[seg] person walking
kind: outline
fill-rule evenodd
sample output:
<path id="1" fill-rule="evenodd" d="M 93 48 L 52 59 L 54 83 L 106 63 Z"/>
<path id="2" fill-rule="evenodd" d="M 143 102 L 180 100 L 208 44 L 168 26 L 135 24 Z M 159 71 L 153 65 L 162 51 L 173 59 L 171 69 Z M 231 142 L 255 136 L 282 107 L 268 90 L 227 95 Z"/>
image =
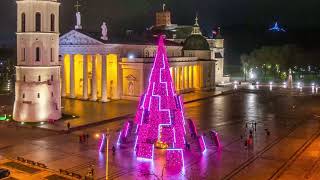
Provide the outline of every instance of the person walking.
<path id="1" fill-rule="evenodd" d="M 67 129 L 69 132 L 70 128 L 70 122 L 68 122 L 67 125 Z"/>

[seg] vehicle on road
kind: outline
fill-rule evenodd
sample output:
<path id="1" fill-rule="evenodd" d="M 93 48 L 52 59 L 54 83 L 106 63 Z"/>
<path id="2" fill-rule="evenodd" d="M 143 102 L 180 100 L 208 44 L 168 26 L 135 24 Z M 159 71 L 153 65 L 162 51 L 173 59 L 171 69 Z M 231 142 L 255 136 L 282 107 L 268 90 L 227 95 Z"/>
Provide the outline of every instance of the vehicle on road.
<path id="1" fill-rule="evenodd" d="M 7 169 L 0 168 L 0 179 L 5 178 L 9 176 L 10 176 L 10 171 Z"/>

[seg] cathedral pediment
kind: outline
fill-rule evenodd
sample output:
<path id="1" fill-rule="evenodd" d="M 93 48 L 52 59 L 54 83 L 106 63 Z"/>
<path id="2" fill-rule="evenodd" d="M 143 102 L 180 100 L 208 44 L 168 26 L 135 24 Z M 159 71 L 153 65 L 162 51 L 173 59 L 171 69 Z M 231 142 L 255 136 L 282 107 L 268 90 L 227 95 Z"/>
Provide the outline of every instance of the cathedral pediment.
<path id="1" fill-rule="evenodd" d="M 129 81 L 136 81 L 136 77 L 134 77 L 134 76 L 130 74 L 131 75 L 126 76 L 126 79 Z"/>
<path id="2" fill-rule="evenodd" d="M 86 34 L 75 30 L 73 30 L 65 34 L 60 37 L 60 45 L 104 45 L 104 43 L 94 38 L 89 35 Z"/>

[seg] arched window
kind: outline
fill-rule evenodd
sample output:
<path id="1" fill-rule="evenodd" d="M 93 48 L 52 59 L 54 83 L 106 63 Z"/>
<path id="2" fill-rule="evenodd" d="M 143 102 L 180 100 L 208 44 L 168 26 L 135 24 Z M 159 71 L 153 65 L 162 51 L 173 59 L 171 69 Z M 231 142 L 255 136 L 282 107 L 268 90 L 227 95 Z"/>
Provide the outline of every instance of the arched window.
<path id="1" fill-rule="evenodd" d="M 147 57 L 151 56 L 149 55 L 149 51 L 147 50 L 146 50 L 145 55 Z"/>
<path id="2" fill-rule="evenodd" d="M 51 14 L 51 31 L 54 32 L 55 30 L 55 15 L 53 14 Z"/>
<path id="3" fill-rule="evenodd" d="M 41 15 L 38 11 L 35 16 L 35 30 L 36 32 L 40 32 L 41 30 Z"/>
<path id="4" fill-rule="evenodd" d="M 25 32 L 26 28 L 25 30 L 26 27 L 25 24 L 26 26 L 26 18 L 25 13 L 22 13 L 21 16 L 21 32 Z"/>
<path id="5" fill-rule="evenodd" d="M 34 60 L 39 61 L 40 61 L 40 48 L 38 46 L 36 49 L 36 59 Z"/>

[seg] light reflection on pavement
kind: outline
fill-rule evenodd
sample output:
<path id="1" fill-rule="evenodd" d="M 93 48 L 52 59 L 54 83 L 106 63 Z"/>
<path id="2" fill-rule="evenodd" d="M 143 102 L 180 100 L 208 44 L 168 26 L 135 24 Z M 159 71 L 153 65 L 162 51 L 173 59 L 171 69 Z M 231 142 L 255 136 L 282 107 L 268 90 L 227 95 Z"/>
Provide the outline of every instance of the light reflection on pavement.
<path id="1" fill-rule="evenodd" d="M 270 94 L 239 93 L 230 95 L 222 96 L 185 104 L 185 113 L 188 118 L 194 119 L 201 132 L 206 132 L 212 128 L 220 134 L 223 148 L 219 153 L 216 148 L 210 145 L 208 152 L 203 156 L 196 152 L 186 152 L 186 173 L 170 177 L 180 179 L 198 179 L 211 177 L 215 179 L 229 178 L 238 179 L 268 179 L 314 134 L 319 131 L 320 124 L 318 119 L 314 119 L 314 114 L 320 115 L 320 104 L 319 97 L 307 97 L 274 95 Z M 76 131 L 71 134 L 58 134 L 53 132 L 36 129 L 8 127 L 4 124 L 0 124 L 0 155 L 13 158 L 20 156 L 42 162 L 54 169 L 62 168 L 86 175 L 87 168 L 94 164 L 96 171 L 96 177 L 101 178 L 105 177 L 105 155 L 98 152 L 99 140 L 94 138 L 95 133 L 104 131 L 108 128 L 112 130 L 111 145 L 117 140 L 117 133 L 125 120 L 109 123 Z M 110 157 L 110 177 L 117 179 L 130 179 L 138 177 L 149 179 L 162 174 L 162 168 L 165 163 L 162 151 L 157 151 L 154 166 L 147 163 L 140 163 L 136 161 L 131 148 L 134 138 L 130 139 L 129 143 L 118 149 L 115 155 Z M 244 123 L 257 122 L 257 130 L 254 135 L 255 136 L 254 147 L 250 149 L 245 148 L 241 139 L 241 135 L 245 137 L 247 132 Z M 80 144 L 78 135 L 89 132 L 90 138 L 87 144 Z M 267 137 L 264 130 L 266 127 L 271 131 L 271 135 Z M 152 171 L 148 168 L 138 169 L 142 166 L 151 166 Z M 194 144 L 191 148 L 197 150 Z M 165 170 L 164 176 L 168 175 Z M 307 120 L 305 123 L 300 121 Z"/>

